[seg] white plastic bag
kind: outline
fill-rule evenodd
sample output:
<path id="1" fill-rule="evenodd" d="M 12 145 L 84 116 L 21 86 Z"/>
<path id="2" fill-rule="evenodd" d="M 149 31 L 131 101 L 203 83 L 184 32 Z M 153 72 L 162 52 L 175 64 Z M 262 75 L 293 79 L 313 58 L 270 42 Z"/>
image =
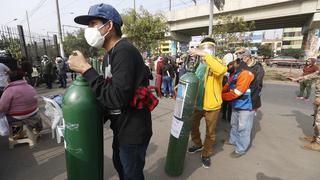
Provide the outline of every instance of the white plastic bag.
<path id="1" fill-rule="evenodd" d="M 6 117 L 5 114 L 1 113 L 0 116 L 0 136 L 8 136 L 9 134 L 9 125 Z"/>

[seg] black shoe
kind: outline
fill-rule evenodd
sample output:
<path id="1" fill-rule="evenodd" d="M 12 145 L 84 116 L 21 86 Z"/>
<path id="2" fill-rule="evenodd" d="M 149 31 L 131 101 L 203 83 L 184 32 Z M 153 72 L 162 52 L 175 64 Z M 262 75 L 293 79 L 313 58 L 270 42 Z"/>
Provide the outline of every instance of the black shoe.
<path id="1" fill-rule="evenodd" d="M 211 158 L 209 157 L 205 157 L 201 156 L 201 160 L 204 168 L 210 168 L 211 164 Z"/>
<path id="2" fill-rule="evenodd" d="M 189 148 L 188 147 L 188 152 L 193 154 L 194 153 L 202 151 L 203 147 L 201 146 L 202 147 L 197 147 L 193 146 Z"/>

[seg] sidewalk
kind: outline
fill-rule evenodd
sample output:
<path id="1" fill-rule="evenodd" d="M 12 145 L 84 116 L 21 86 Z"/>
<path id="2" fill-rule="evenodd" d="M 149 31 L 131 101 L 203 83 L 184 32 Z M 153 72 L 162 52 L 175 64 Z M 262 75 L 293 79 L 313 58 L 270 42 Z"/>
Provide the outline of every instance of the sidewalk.
<path id="1" fill-rule="evenodd" d="M 164 167 L 168 144 L 169 140 L 172 117 L 175 101 L 171 99 L 162 98 L 157 108 L 152 112 L 153 122 L 153 135 L 148 149 L 145 170 L 145 176 L 147 180 L 165 180 L 169 179 L 182 180 L 205 180 L 209 179 L 224 180 L 301 180 L 318 180 L 320 176 L 319 166 L 320 158 L 320 153 L 316 152 L 303 150 L 301 147 L 304 143 L 298 140 L 299 136 L 312 135 L 311 103 L 297 101 L 294 94 L 296 87 L 284 84 L 265 83 L 263 94 L 263 108 L 258 112 L 253 131 L 252 136 L 253 141 L 250 149 L 246 155 L 237 159 L 232 159 L 229 154 L 233 151 L 232 146 L 224 145 L 222 140 L 227 138 L 229 126 L 227 121 L 219 121 L 217 129 L 217 137 L 215 147 L 215 154 L 212 160 L 212 167 L 208 169 L 203 169 L 200 159 L 200 154 L 186 154 L 185 165 L 183 174 L 176 178 L 167 176 L 164 171 Z M 0 137 L 0 158 L 2 162 L 0 165 L 0 180 L 62 180 L 66 179 L 66 172 L 64 150 L 63 143 L 57 144 L 55 139 L 51 140 L 50 134 L 41 137 L 37 147 L 33 149 L 29 149 L 27 145 L 16 146 L 13 150 L 8 150 L 8 142 L 6 137 Z M 112 133 L 107 122 L 104 129 L 104 179 L 118 180 L 118 176 L 112 164 Z M 65 90 L 54 88 L 47 92 L 42 86 L 36 90 L 43 95 L 48 95 L 62 92 Z M 201 126 L 202 138 L 204 137 L 205 127 L 203 120 Z"/>

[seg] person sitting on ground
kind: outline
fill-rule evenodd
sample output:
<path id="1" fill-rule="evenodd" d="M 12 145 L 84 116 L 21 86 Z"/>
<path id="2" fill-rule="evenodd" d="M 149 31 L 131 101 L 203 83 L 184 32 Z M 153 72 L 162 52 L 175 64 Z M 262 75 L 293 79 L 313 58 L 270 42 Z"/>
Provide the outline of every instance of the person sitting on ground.
<path id="1" fill-rule="evenodd" d="M 18 69 L 13 71 L 9 72 L 9 78 L 10 82 L 7 87 L 6 87 L 0 100 L 0 112 L 5 114 L 7 118 L 9 124 L 13 122 L 20 121 L 27 119 L 35 115 L 38 111 L 38 102 L 36 98 L 37 94 L 36 90 L 23 79 L 24 73 L 21 69 Z M 42 128 L 38 126 L 36 129 L 39 130 Z"/>

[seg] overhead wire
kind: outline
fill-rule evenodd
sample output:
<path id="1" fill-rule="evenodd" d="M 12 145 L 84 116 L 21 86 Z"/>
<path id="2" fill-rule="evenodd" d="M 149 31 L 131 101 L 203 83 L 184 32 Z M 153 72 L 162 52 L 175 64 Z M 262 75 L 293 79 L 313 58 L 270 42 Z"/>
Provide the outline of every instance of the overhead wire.
<path id="1" fill-rule="evenodd" d="M 63 13 L 66 14 L 65 11 L 65 9 L 73 4 L 79 0 L 74 0 L 72 1 L 71 2 L 67 4 L 62 6 L 62 8 L 60 8 L 60 11 L 62 15 Z M 57 11 L 51 10 L 53 11 L 50 11 L 47 13 L 38 18 L 36 19 L 40 21 L 41 21 L 45 19 L 48 15 L 55 13 Z"/>
<path id="2" fill-rule="evenodd" d="M 30 19 L 40 8 L 41 10 L 41 7 L 48 1 L 46 0 L 40 0 L 40 2 L 30 11 L 29 11 L 28 15 Z M 25 15 L 20 22 L 21 24 L 25 22 L 27 18 Z"/>

